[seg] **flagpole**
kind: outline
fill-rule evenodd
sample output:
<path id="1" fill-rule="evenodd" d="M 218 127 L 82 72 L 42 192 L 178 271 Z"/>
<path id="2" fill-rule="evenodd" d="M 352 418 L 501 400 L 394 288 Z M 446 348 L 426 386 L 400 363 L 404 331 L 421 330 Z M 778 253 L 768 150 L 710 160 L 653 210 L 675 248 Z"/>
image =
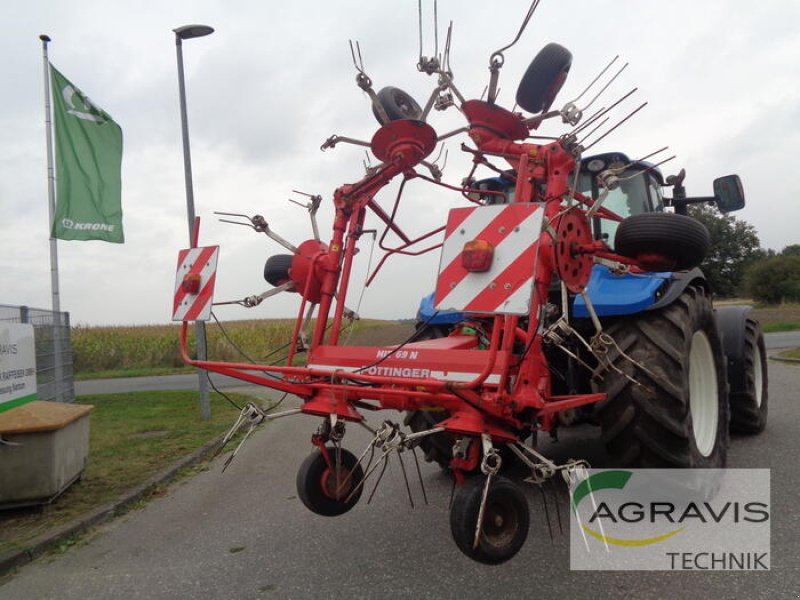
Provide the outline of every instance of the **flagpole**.
<path id="1" fill-rule="evenodd" d="M 43 57 L 46 137 L 48 185 L 49 230 L 51 285 L 53 320 L 54 369 L 54 399 L 60 402 L 62 387 L 61 383 L 62 373 L 61 336 L 61 316 L 59 282 L 57 246 L 57 241 L 52 234 L 55 215 L 55 176 L 54 172 L 51 111 L 50 74 L 47 44 L 52 40 L 48 35 L 43 34 L 38 37 L 42 41 Z"/>
<path id="2" fill-rule="evenodd" d="M 52 230 L 55 211 L 55 198 L 53 152 L 50 89 L 50 80 L 48 50 L 47 45 L 52 39 L 43 33 L 39 37 L 42 42 L 43 50 L 44 80 L 47 159 L 49 214 L 50 255 L 51 273 L 52 307 L 53 312 L 60 313 L 60 299 L 58 269 L 57 241 L 52 235 Z"/>

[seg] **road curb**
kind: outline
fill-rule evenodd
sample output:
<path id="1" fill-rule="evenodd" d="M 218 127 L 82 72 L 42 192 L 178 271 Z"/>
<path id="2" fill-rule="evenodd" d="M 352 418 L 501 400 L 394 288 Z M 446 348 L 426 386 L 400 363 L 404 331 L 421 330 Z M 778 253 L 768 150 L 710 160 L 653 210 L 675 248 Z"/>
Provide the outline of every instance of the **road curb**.
<path id="1" fill-rule="evenodd" d="M 224 435 L 220 435 L 192 453 L 168 467 L 145 482 L 123 494 L 116 501 L 102 506 L 54 530 L 41 535 L 30 542 L 28 548 L 8 553 L 0 557 L 0 576 L 31 562 L 64 540 L 87 531 L 92 527 L 111 520 L 122 511 L 132 505 L 158 486 L 168 482 L 173 479 L 180 470 L 200 462 L 221 444 Z"/>
<path id="2" fill-rule="evenodd" d="M 782 357 L 778 355 L 770 355 L 767 357 L 778 362 L 795 363 L 800 363 L 800 359 L 793 358 L 787 357 Z"/>

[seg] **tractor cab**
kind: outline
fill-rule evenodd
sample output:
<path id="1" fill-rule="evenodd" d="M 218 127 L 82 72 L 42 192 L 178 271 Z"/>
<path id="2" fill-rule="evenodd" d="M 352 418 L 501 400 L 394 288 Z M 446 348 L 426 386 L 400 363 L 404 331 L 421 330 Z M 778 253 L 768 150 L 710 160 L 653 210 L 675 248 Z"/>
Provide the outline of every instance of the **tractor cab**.
<path id="1" fill-rule="evenodd" d="M 664 207 L 664 200 L 661 188 L 665 185 L 663 177 L 659 170 L 650 163 L 643 161 L 632 161 L 623 153 L 613 152 L 584 158 L 581 162 L 577 190 L 594 200 L 601 196 L 605 189 L 601 188 L 597 175 L 605 171 L 614 170 L 619 183 L 615 188 L 609 191 L 603 202 L 603 206 L 624 218 L 641 213 L 662 212 Z M 595 218 L 592 224 L 594 238 L 603 240 L 613 247 L 614 237 L 619 223 L 611 220 Z"/>
<path id="2" fill-rule="evenodd" d="M 618 186 L 609 191 L 603 202 L 603 206 L 624 218 L 637 214 L 663 211 L 665 205 L 662 190 L 665 182 L 661 172 L 650 163 L 643 161 L 632 161 L 623 153 L 613 152 L 588 157 L 581 160 L 577 186 L 577 191 L 595 200 L 606 190 L 601 187 L 597 175 L 605 171 L 614 170 L 619 182 Z M 509 204 L 513 202 L 516 183 L 514 172 L 508 172 L 497 176 L 480 180 L 473 184 L 471 195 L 485 205 Z M 592 225 L 594 238 L 603 240 L 613 247 L 614 236 L 619 223 L 608 219 L 594 218 Z"/>

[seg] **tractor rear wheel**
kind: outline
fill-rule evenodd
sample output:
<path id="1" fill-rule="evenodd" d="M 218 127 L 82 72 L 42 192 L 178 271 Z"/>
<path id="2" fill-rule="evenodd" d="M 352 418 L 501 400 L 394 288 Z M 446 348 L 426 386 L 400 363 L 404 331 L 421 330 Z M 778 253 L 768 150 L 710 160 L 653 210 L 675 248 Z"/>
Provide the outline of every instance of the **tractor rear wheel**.
<path id="1" fill-rule="evenodd" d="M 436 463 L 444 470 L 448 470 L 452 455 L 452 448 L 454 441 L 451 435 L 445 432 L 441 432 L 419 439 L 419 446 L 422 450 L 426 461 Z M 412 432 L 416 433 L 436 427 L 438 423 L 449 417 L 450 413 L 445 410 L 432 411 L 428 410 L 407 411 L 403 423 L 410 428 Z M 448 331 L 444 326 L 430 325 L 422 327 L 418 325 L 418 332 L 412 341 L 421 341 L 441 338 L 448 336 Z"/>
<path id="2" fill-rule="evenodd" d="M 617 320 L 606 332 L 615 340 L 608 349 L 607 359 L 597 367 L 593 384 L 596 390 L 607 393 L 608 397 L 596 405 L 596 414 L 601 425 L 603 438 L 614 466 L 655 467 L 719 468 L 725 465 L 729 436 L 729 411 L 726 363 L 709 298 L 702 287 L 690 286 L 676 301 L 660 310 L 641 313 L 636 317 Z"/>
<path id="3" fill-rule="evenodd" d="M 765 429 L 767 420 L 768 406 L 767 369 L 767 361 L 763 334 L 758 322 L 748 318 L 745 322 L 745 330 L 743 360 L 744 371 L 743 376 L 744 387 L 739 390 L 732 390 L 730 396 L 730 427 L 732 431 L 743 433 L 759 433 Z"/>

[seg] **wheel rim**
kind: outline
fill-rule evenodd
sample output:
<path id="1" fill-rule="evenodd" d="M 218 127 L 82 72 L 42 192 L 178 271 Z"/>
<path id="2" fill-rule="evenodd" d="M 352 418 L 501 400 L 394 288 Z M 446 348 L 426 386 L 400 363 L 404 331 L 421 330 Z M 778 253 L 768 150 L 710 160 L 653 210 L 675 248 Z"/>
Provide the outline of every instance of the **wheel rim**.
<path id="1" fill-rule="evenodd" d="M 511 502 L 497 501 L 491 501 L 487 504 L 484 518 L 482 532 L 483 538 L 491 545 L 498 548 L 502 548 L 511 544 L 515 537 L 519 526 L 520 520 L 517 512 Z"/>
<path id="2" fill-rule="evenodd" d="M 717 437 L 719 401 L 717 373 L 713 350 L 706 334 L 701 331 L 693 333 L 689 361 L 689 394 L 692 429 L 697 449 L 704 458 L 710 456 L 714 449 Z"/>
<path id="3" fill-rule="evenodd" d="M 760 408 L 762 403 L 763 381 L 762 356 L 760 346 L 756 343 L 754 350 L 754 354 L 753 358 L 754 362 L 754 376 L 755 398 L 756 406 Z"/>
<path id="4" fill-rule="evenodd" d="M 321 488 L 324 494 L 330 499 L 341 502 L 345 500 L 351 492 L 354 485 L 353 481 L 354 477 L 348 477 L 349 473 L 347 469 L 341 466 L 332 470 L 326 467 L 321 476 Z"/>

